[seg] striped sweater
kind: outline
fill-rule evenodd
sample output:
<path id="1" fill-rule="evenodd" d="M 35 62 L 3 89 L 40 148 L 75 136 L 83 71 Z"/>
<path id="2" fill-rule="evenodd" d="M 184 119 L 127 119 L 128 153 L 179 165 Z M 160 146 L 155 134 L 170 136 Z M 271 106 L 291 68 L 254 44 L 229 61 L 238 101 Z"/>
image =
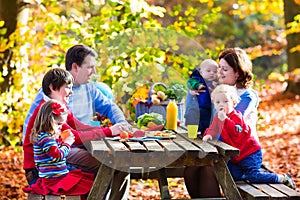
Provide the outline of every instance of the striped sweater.
<path id="1" fill-rule="evenodd" d="M 41 132 L 38 137 L 36 142 L 34 144 L 34 160 L 37 168 L 39 172 L 39 177 L 49 178 L 54 177 L 59 177 L 64 175 L 68 173 L 68 170 L 66 164 L 66 157 L 70 151 L 70 147 L 68 144 L 64 143 L 61 144 L 54 139 L 51 135 L 50 133 L 45 132 Z"/>

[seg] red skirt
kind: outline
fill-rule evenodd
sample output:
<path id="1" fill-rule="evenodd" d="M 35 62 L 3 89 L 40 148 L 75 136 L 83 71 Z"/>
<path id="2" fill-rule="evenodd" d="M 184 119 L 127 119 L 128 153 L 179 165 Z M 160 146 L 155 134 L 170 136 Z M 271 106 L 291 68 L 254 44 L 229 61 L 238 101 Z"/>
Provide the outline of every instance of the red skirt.
<path id="1" fill-rule="evenodd" d="M 48 195 L 46 194 L 61 195 L 82 195 L 87 194 L 90 190 L 93 184 L 94 179 L 94 175 L 93 174 L 84 172 L 79 169 L 77 170 L 68 171 L 70 172 L 65 176 L 57 178 L 39 178 L 36 183 L 31 185 L 29 188 L 23 188 L 23 191 L 27 193 L 35 194 Z"/>

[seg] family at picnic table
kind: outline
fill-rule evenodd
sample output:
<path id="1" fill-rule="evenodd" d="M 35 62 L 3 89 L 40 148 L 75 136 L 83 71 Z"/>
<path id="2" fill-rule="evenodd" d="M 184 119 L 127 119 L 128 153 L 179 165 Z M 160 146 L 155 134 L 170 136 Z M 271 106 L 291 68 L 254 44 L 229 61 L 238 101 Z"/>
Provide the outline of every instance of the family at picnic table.
<path id="1" fill-rule="evenodd" d="M 102 92 L 90 78 L 95 72 L 97 53 L 88 46 L 79 44 L 71 47 L 66 53 L 65 68 L 54 68 L 48 71 L 43 77 L 42 86 L 32 104 L 26 118 L 23 129 L 23 142 L 24 162 L 23 166 L 28 186 L 22 189 L 28 193 L 45 195 L 49 194 L 58 195 L 80 195 L 82 199 L 86 199 L 92 186 L 101 163 L 90 154 L 85 145 L 91 141 L 107 137 L 117 136 L 124 130 L 133 128 L 127 121 L 121 109 L 105 93 L 111 93 L 111 91 Z M 245 51 L 239 48 L 227 48 L 221 52 L 218 58 L 218 63 L 211 59 L 204 60 L 199 67 L 194 70 L 187 81 L 187 86 L 189 90 L 186 100 L 186 107 L 185 120 L 186 124 L 196 124 L 200 133 L 200 137 L 205 142 L 212 139 L 218 139 L 240 150 L 240 156 L 231 157 L 228 163 L 228 167 L 234 180 L 245 180 L 256 183 L 282 183 L 294 189 L 296 188 L 294 181 L 288 173 L 284 175 L 259 171 L 262 164 L 262 151 L 256 131 L 257 109 L 259 101 L 257 93 L 252 88 L 252 64 Z M 220 189 L 212 167 L 207 166 L 203 167 L 185 167 L 184 178 L 187 189 L 191 198 L 208 197 L 221 197 Z M 116 171 L 112 180 L 123 180 L 119 188 L 111 188 L 106 192 L 110 199 L 115 199 L 114 195 L 123 194 L 122 199 L 128 199 L 130 175 Z M 89 125 L 92 118 L 96 112 L 108 118 L 114 125 L 107 127 L 93 126 Z"/>

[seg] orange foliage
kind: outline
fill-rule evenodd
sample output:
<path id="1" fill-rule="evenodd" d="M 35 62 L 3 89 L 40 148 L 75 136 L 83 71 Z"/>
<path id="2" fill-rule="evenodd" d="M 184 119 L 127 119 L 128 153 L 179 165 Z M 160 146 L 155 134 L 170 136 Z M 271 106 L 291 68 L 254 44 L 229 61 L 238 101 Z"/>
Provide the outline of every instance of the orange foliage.
<path id="1" fill-rule="evenodd" d="M 281 95 L 273 95 L 281 92 L 285 86 L 280 82 L 267 83 L 272 87 L 263 86 L 260 95 L 263 100 L 260 104 L 259 109 L 260 117 L 258 129 L 258 132 L 263 150 L 263 163 L 268 167 L 278 173 L 285 173 L 289 172 L 295 180 L 297 186 L 297 190 L 299 193 L 300 181 L 300 126 L 300 100 L 299 96 L 284 99 L 270 98 L 270 96 L 277 97 Z M 27 195 L 22 192 L 21 188 L 27 185 L 22 167 L 23 158 L 21 153 L 17 153 L 11 148 L 0 149 L 0 172 L 2 175 L 0 178 L 0 193 L 2 199 L 16 199 L 25 200 Z M 156 180 L 131 180 L 129 199 L 160 199 L 158 184 Z M 175 199 L 185 199 L 189 198 L 184 182 L 183 178 L 170 178 L 168 180 L 171 197 Z"/>

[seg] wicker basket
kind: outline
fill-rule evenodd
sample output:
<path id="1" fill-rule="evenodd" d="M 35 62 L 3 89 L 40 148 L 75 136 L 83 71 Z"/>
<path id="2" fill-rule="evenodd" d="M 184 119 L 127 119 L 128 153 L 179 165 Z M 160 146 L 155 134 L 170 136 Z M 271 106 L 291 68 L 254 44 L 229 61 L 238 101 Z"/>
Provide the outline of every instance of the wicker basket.
<path id="1" fill-rule="evenodd" d="M 156 83 L 154 83 L 150 88 L 148 94 L 148 98 L 146 102 L 140 102 L 136 105 L 135 110 L 135 116 L 136 121 L 139 116 L 145 113 L 150 113 L 152 112 L 161 114 L 163 117 L 165 121 L 166 119 L 166 108 L 169 102 L 170 101 L 163 101 L 158 105 L 153 104 L 151 100 L 151 97 L 153 89 L 154 88 L 158 85 L 161 85 L 167 89 L 167 87 L 164 83 L 158 82 Z M 183 122 L 184 116 L 184 112 L 183 107 L 184 109 L 184 103 L 180 102 L 182 103 L 177 103 L 178 109 L 178 120 L 180 120 L 180 122 Z"/>

